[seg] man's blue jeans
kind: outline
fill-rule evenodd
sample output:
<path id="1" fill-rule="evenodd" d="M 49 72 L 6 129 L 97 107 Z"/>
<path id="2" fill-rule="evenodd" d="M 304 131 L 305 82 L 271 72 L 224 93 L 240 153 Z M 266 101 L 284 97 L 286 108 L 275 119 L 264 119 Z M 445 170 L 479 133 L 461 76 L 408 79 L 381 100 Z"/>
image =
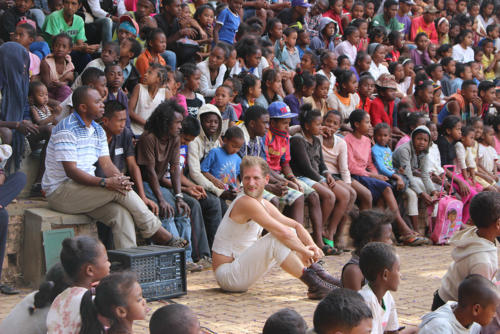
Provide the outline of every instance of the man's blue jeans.
<path id="1" fill-rule="evenodd" d="M 168 217 L 160 218 L 162 222 L 163 227 L 169 231 L 172 235 L 176 237 L 180 237 L 190 242 L 189 246 L 186 249 L 186 262 L 193 262 L 191 254 L 192 253 L 191 240 L 191 225 L 189 216 L 184 215 L 176 210 L 175 199 L 172 189 L 165 188 L 160 186 L 161 191 L 162 195 L 166 202 L 170 204 L 174 208 L 175 212 L 175 217 Z M 152 200 L 158 204 L 158 201 L 152 190 L 150 186 L 147 182 L 143 182 L 144 190 L 146 197 Z"/>

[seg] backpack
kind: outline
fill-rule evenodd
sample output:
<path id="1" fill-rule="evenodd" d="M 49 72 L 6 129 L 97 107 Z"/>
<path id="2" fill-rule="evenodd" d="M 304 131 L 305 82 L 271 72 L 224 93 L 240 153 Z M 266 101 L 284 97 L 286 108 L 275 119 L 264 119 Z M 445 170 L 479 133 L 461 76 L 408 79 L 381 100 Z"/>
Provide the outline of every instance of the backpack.
<path id="1" fill-rule="evenodd" d="M 453 188 L 453 178 L 455 169 L 455 165 L 444 165 L 443 168 L 449 168 L 453 169 L 452 179 L 449 193 L 445 194 L 443 191 L 445 174 L 444 173 L 438 201 L 438 209 L 436 218 L 430 229 L 430 237 L 434 244 L 440 245 L 447 244 L 452 236 L 461 228 L 462 222 L 463 203 L 454 196 L 450 195 Z M 429 207 L 430 214 L 432 214 L 432 207 Z"/>

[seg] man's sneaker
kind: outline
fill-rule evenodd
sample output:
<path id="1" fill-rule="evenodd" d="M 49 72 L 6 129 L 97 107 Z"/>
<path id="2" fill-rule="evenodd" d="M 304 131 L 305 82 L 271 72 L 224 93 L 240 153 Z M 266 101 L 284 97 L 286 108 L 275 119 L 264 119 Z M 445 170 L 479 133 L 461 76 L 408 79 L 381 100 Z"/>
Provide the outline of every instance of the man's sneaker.
<path id="1" fill-rule="evenodd" d="M 193 262 L 186 262 L 186 270 L 189 272 L 198 272 L 202 271 L 203 267 L 202 266 L 197 264 Z"/>
<path id="2" fill-rule="evenodd" d="M 328 295 L 332 290 L 337 288 L 337 287 L 328 283 L 323 280 L 317 275 L 315 271 L 309 268 L 306 268 L 302 275 L 299 279 L 308 286 L 308 291 L 307 295 L 309 299 L 321 299 Z"/>
<path id="3" fill-rule="evenodd" d="M 207 269 L 211 269 L 212 267 L 212 259 L 210 257 L 204 256 L 196 263 L 199 265 L 201 265 L 203 270 Z"/>

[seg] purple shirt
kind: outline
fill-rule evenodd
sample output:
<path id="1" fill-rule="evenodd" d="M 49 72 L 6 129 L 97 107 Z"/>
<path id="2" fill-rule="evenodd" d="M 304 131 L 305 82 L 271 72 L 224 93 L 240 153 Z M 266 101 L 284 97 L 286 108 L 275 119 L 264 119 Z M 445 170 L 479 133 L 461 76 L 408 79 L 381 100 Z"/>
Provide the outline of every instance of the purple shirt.
<path id="1" fill-rule="evenodd" d="M 402 17 L 400 17 L 397 13 L 396 16 L 395 16 L 399 23 L 403 24 L 404 25 L 404 29 L 402 31 L 404 35 L 410 35 L 411 23 L 411 19 L 407 16 L 409 15 L 405 15 Z"/>
<path id="2" fill-rule="evenodd" d="M 431 64 L 431 60 L 427 51 L 423 52 L 419 51 L 416 49 L 412 49 L 410 52 L 410 57 L 414 62 L 415 66 L 427 66 Z"/>

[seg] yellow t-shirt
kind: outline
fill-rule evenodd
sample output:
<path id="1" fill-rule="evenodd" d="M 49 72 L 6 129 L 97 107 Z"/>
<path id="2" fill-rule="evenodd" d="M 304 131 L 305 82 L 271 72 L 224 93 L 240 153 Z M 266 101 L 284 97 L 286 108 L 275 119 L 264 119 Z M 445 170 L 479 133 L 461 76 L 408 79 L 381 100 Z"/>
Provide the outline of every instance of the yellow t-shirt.
<path id="1" fill-rule="evenodd" d="M 495 78 L 495 70 L 493 69 L 490 71 L 486 72 L 486 70 L 494 61 L 494 54 L 491 54 L 490 57 L 489 57 L 484 54 L 483 53 L 482 59 L 482 63 L 484 70 L 484 75 L 486 80 L 494 80 Z"/>

